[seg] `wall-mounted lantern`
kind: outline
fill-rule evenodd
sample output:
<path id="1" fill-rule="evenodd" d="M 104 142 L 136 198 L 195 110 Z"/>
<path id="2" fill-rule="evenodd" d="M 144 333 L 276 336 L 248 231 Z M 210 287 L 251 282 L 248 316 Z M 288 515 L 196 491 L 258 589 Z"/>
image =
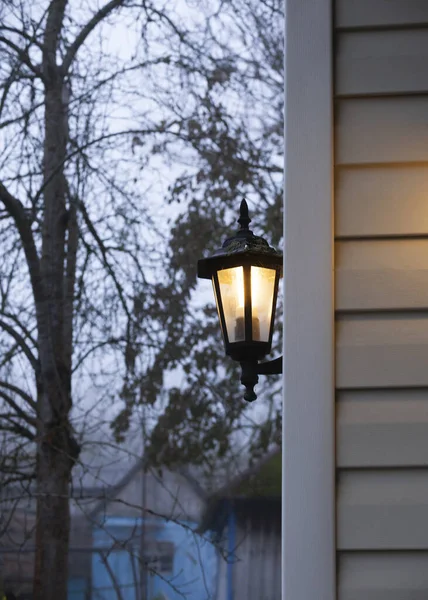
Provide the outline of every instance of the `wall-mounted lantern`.
<path id="1" fill-rule="evenodd" d="M 259 363 L 271 351 L 274 321 L 279 280 L 282 276 L 283 254 L 270 246 L 266 240 L 253 234 L 249 227 L 250 221 L 246 199 L 241 202 L 239 220 L 240 228 L 235 236 L 227 239 L 219 250 L 209 257 L 198 261 L 198 277 L 212 280 L 226 354 L 241 364 L 242 370 L 241 383 L 247 388 L 244 397 L 248 402 L 257 399 L 254 388 L 258 381 L 258 374 L 282 374 L 282 357 L 272 361 Z"/>

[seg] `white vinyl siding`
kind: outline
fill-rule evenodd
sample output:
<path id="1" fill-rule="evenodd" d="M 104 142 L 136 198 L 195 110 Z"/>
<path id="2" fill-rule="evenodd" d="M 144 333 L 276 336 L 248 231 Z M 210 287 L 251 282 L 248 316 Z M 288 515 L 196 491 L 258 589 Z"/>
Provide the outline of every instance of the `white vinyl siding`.
<path id="1" fill-rule="evenodd" d="M 425 469 L 428 464 L 428 405 L 426 389 L 369 389 L 367 390 L 345 390 L 337 392 L 337 466 L 339 470 L 374 468 L 420 468 Z"/>
<path id="2" fill-rule="evenodd" d="M 428 159 L 428 94 L 427 96 L 375 98 L 343 99 L 338 103 L 336 113 L 336 164 L 353 166 L 404 163 L 426 163 Z"/>
<path id="3" fill-rule="evenodd" d="M 335 278 L 336 336 L 336 506 L 338 600 L 420 600 L 428 598 L 428 65 L 428 1 L 422 0 L 335 0 Z"/>
<path id="4" fill-rule="evenodd" d="M 336 247 L 336 310 L 341 311 L 366 311 L 387 310 L 402 311 L 423 310 L 427 308 L 428 288 L 428 239 L 403 239 L 401 240 L 382 240 L 337 242 Z"/>
<path id="5" fill-rule="evenodd" d="M 415 165 L 403 163 L 399 165 L 376 165 L 369 168 L 360 166 L 350 168 L 342 167 L 336 171 L 335 201 L 335 221 L 336 239 L 373 237 L 380 238 L 388 236 L 400 237 L 423 236 L 428 232 L 427 192 L 428 188 L 428 164 Z"/>
<path id="6" fill-rule="evenodd" d="M 339 30 L 343 28 L 380 28 L 384 27 L 395 28 L 403 26 L 428 25 L 428 3 L 424 0 L 336 0 L 336 26 Z"/>
<path id="7" fill-rule="evenodd" d="M 338 32 L 337 43 L 337 52 L 338 58 L 336 63 L 337 77 L 336 95 L 341 97 L 348 96 L 368 96 L 376 94 L 403 94 L 407 96 L 414 93 L 424 93 L 428 91 L 428 71 L 426 67 L 428 56 L 428 29 L 419 29 L 378 31 L 375 36 L 372 31 Z"/>
<path id="8" fill-rule="evenodd" d="M 407 551 L 408 552 L 377 552 L 374 560 L 372 554 L 361 552 L 342 552 L 339 557 L 338 566 L 341 576 L 338 586 L 338 597 L 342 600 L 402 600 L 406 599 L 417 600 L 426 600 L 428 585 L 428 553 Z"/>

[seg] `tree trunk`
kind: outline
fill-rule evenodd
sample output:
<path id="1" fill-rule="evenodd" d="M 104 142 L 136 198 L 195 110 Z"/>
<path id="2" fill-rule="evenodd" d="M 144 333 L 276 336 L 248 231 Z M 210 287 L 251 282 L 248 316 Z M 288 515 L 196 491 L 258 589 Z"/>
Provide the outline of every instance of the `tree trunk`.
<path id="1" fill-rule="evenodd" d="M 43 286 L 43 299 L 38 304 L 38 339 L 40 366 L 40 377 L 38 383 L 37 491 L 36 549 L 33 594 L 34 600 L 66 600 L 67 596 L 70 519 L 69 494 L 72 469 L 79 453 L 79 447 L 73 436 L 69 418 L 71 407 L 72 308 L 77 242 L 71 234 L 69 214 L 67 207 L 67 185 L 64 170 L 67 159 L 68 125 L 68 106 L 63 69 L 57 64 L 59 43 L 67 0 L 52 0 L 49 6 L 46 23 L 42 63 L 43 79 L 45 90 L 45 118 L 43 198 L 44 204 L 42 239 L 41 273 Z M 68 233 L 68 254 L 66 253 Z"/>
<path id="2" fill-rule="evenodd" d="M 68 411 L 63 412 L 59 419 L 57 411 L 50 407 L 64 407 L 63 398 L 69 395 L 69 384 L 59 398 L 49 396 L 44 387 L 41 372 L 37 378 L 39 420 L 37 440 L 37 467 L 36 478 L 37 482 L 36 549 L 33 588 L 33 600 L 58 600 L 67 597 L 69 544 L 70 528 L 70 510 L 69 506 L 70 484 L 72 469 L 79 454 L 80 448 L 72 435 L 68 417 Z M 51 385 L 51 391 L 55 387 Z"/>
<path id="3" fill-rule="evenodd" d="M 58 600 L 67 598 L 68 564 L 68 551 L 70 526 L 69 493 L 70 479 L 73 463 L 68 454 L 66 430 L 59 424 L 57 429 L 52 428 L 44 434 L 45 439 L 40 445 L 37 468 L 37 493 L 36 553 L 33 594 L 33 600 Z"/>

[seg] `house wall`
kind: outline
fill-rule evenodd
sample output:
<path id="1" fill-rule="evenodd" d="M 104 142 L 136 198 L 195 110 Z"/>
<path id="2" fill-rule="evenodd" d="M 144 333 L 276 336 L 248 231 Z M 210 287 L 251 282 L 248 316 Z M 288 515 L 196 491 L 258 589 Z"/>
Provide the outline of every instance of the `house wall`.
<path id="1" fill-rule="evenodd" d="M 336 278 L 337 572 L 339 600 L 422 600 L 428 596 L 428 2 L 422 0 L 335 0 L 335 256 Z"/>
<path id="2" fill-rule="evenodd" d="M 124 488 L 118 492 L 117 497 L 109 502 L 105 509 L 101 511 L 101 515 L 114 516 L 136 516 L 143 507 L 154 512 L 158 515 L 169 516 L 175 519 L 180 519 L 198 522 L 204 507 L 204 501 L 184 476 L 177 472 L 172 472 L 165 469 L 161 477 L 154 471 L 150 471 L 144 476 L 143 471 L 139 470 Z"/>
<path id="3" fill-rule="evenodd" d="M 111 576 L 121 588 L 124 600 L 135 600 L 139 595 L 139 557 L 143 546 L 157 552 L 155 542 L 170 543 L 172 556 L 171 570 L 163 571 L 161 565 L 151 565 L 154 570 L 160 569 L 158 574 L 147 574 L 148 600 L 157 597 L 162 593 L 169 599 L 178 600 L 184 596 L 192 600 L 212 600 L 217 576 L 217 553 L 209 538 L 192 533 L 200 519 L 205 504 L 194 484 L 181 474 L 164 469 L 161 477 L 155 470 L 145 473 L 141 468 L 131 470 L 127 476 L 123 486 L 109 502 L 102 502 L 93 516 L 98 525 L 94 529 L 94 547 L 97 551 L 92 555 L 92 586 L 96 593 L 103 593 L 106 600 L 116 598 Z M 123 545 L 133 547 L 131 554 Z"/>
<path id="4" fill-rule="evenodd" d="M 219 559 L 219 567 L 218 588 L 215 600 L 281 600 L 281 513 L 280 499 L 271 505 L 262 502 L 259 507 L 252 505 L 246 507 L 240 503 L 236 504 L 226 527 L 222 534 L 224 554 L 229 554 L 227 561 L 223 555 Z"/>
<path id="5" fill-rule="evenodd" d="M 196 524 L 168 522 L 158 519 L 151 519 L 146 525 L 146 539 L 145 544 L 146 552 L 149 546 L 154 554 L 160 550 L 156 543 L 167 543 L 169 560 L 149 563 L 153 571 L 147 573 L 147 600 L 163 597 L 172 600 L 212 600 L 216 584 L 218 559 L 215 547 L 207 537 L 193 533 Z M 140 538 L 141 534 L 141 520 L 124 517 L 114 517 L 107 520 L 102 528 L 94 529 L 94 546 L 98 551 L 92 555 L 92 592 L 94 598 L 101 597 L 105 600 L 117 600 L 117 594 L 114 588 L 114 581 L 120 589 L 124 600 L 137 600 L 143 596 L 139 577 L 141 554 Z M 128 548 L 122 547 L 125 542 Z M 112 539 L 117 542 L 112 545 Z M 135 544 L 129 544 L 132 539 Z"/>

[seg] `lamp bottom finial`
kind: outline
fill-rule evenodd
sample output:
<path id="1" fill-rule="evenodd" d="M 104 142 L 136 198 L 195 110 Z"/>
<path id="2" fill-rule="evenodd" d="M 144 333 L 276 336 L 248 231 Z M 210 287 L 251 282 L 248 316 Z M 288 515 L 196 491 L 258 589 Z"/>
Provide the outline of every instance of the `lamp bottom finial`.
<path id="1" fill-rule="evenodd" d="M 257 373 L 257 361 L 246 361 L 240 363 L 242 371 L 241 378 L 241 383 L 245 386 L 246 390 L 244 394 L 244 399 L 248 402 L 252 402 L 256 400 L 257 396 L 254 391 L 254 387 L 258 382 L 259 379 Z"/>

